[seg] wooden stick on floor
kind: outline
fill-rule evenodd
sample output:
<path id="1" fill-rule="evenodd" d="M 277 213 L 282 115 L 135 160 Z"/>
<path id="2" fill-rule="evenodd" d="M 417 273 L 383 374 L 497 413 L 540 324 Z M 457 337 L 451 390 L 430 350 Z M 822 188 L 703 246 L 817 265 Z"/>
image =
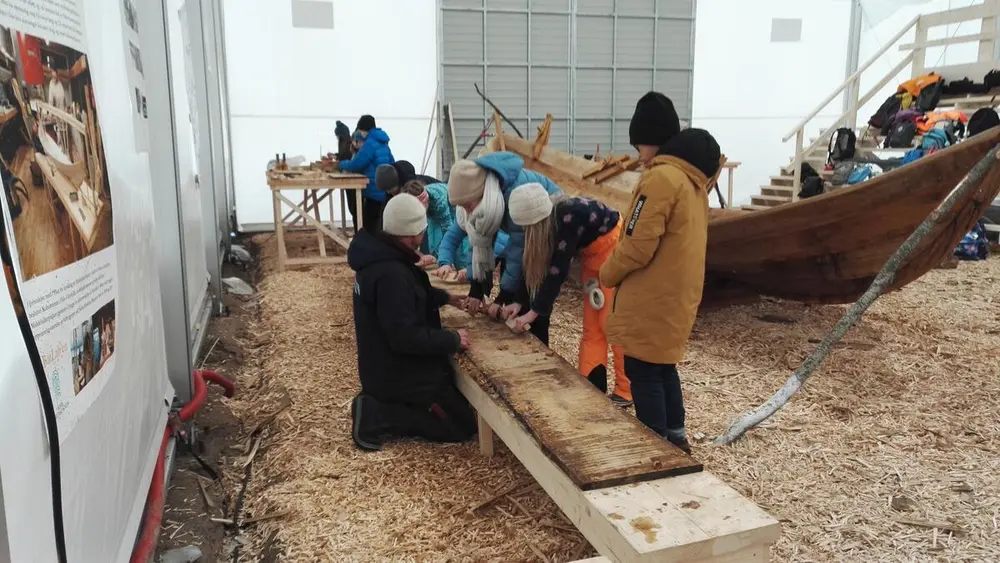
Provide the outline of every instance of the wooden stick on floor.
<path id="1" fill-rule="evenodd" d="M 1000 146 L 992 148 L 973 168 L 957 188 L 937 207 L 923 221 L 889 258 L 868 289 L 844 314 L 832 329 L 778 391 L 762 405 L 741 416 L 721 435 L 714 440 L 718 444 L 730 444 L 781 409 L 803 386 L 851 327 L 858 323 L 865 312 L 887 288 L 892 286 L 900 269 L 925 237 L 935 229 L 942 217 L 946 215 L 973 190 L 978 189 L 986 176 L 997 164 Z"/>

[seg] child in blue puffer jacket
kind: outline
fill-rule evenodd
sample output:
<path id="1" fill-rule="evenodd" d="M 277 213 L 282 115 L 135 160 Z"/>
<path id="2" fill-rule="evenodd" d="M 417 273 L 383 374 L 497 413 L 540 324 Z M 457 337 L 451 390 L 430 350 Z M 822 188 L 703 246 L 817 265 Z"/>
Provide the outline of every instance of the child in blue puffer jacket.
<path id="1" fill-rule="evenodd" d="M 449 204 L 447 186 L 443 183 L 438 182 L 426 184 L 419 180 L 410 180 L 396 193 L 406 193 L 412 195 L 424 204 L 427 210 L 427 230 L 420 252 L 426 259 L 422 257 L 421 266 L 437 263 L 439 268 L 447 266 L 442 274 L 457 270 L 459 274 L 458 281 L 466 281 L 468 277 L 467 268 L 470 261 L 471 248 L 468 239 L 464 240 L 457 250 L 453 251 L 442 244 L 448 230 L 455 221 L 455 208 Z M 503 258 L 508 239 L 507 233 L 499 232 L 494 245 L 494 253 L 499 259 Z M 390 192 L 389 197 L 395 194 Z"/>
<path id="2" fill-rule="evenodd" d="M 460 160 L 453 165 L 448 182 L 449 202 L 463 209 L 456 211 L 456 220 L 449 228 L 439 248 L 439 254 L 444 257 L 454 254 L 467 238 L 472 249 L 470 260 L 470 292 L 464 306 L 471 315 L 485 309 L 490 316 L 512 318 L 527 310 L 529 305 L 528 292 L 524 284 L 522 258 L 524 247 L 524 230 L 510 218 L 507 204 L 510 194 L 515 188 L 528 183 L 539 183 L 549 195 L 562 194 L 559 187 L 546 176 L 524 168 L 524 160 L 515 153 L 503 151 L 482 156 L 474 161 Z M 502 258 L 500 290 L 492 304 L 484 304 L 492 289 L 496 258 Z M 548 343 L 548 317 L 539 317 L 531 326 L 531 332 L 544 343 Z M 494 246 L 501 232 L 509 237 L 502 256 L 497 255 Z"/>
<path id="3" fill-rule="evenodd" d="M 364 115 L 358 120 L 356 135 L 363 137 L 363 142 L 359 150 L 351 159 L 338 162 L 337 169 L 343 171 L 363 174 L 368 177 L 368 184 L 362 193 L 363 197 L 362 222 L 364 227 L 370 229 L 375 232 L 380 221 L 383 204 L 386 198 L 384 193 L 377 189 L 375 181 L 376 169 L 383 164 L 393 164 L 395 160 L 389 145 L 389 136 L 381 129 L 377 127 L 374 117 L 370 115 Z"/>

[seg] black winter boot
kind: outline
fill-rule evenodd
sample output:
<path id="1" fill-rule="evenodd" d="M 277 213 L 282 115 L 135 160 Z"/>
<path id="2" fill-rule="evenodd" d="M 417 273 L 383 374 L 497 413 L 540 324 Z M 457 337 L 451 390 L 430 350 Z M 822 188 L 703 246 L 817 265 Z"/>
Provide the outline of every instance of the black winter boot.
<path id="1" fill-rule="evenodd" d="M 352 438 L 358 448 L 368 451 L 379 451 L 382 447 L 380 439 L 380 425 L 376 401 L 367 395 L 359 394 L 352 402 L 351 408 L 352 422 Z"/>

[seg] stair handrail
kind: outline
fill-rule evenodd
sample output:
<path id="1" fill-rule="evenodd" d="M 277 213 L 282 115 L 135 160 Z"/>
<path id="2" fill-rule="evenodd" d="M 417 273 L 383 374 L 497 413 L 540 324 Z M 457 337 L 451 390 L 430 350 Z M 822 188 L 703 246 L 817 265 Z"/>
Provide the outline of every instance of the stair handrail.
<path id="1" fill-rule="evenodd" d="M 805 154 L 815 149 L 822 140 L 837 127 L 845 124 L 845 120 L 850 122 L 852 128 L 855 124 L 857 111 L 860 105 L 859 91 L 861 75 L 877 61 L 907 33 L 918 26 L 922 16 L 918 14 L 904 26 L 875 53 L 837 88 L 830 93 L 820 104 L 801 120 L 781 139 L 783 143 L 795 136 L 795 153 L 792 164 L 792 186 L 791 200 L 796 202 L 801 186 L 801 169 Z M 847 88 L 853 85 L 854 99 L 850 101 L 848 109 L 835 121 L 834 127 L 818 137 L 805 151 L 802 145 L 805 137 L 805 127 L 830 103 Z M 900 66 L 892 71 L 892 76 L 886 75 L 886 81 L 899 72 Z M 869 93 L 873 95 L 880 86 Z M 871 96 L 865 95 L 865 102 Z M 912 60 L 912 55 L 906 61 Z"/>
<path id="2" fill-rule="evenodd" d="M 901 39 L 905 34 L 916 26 L 920 20 L 921 16 L 916 16 L 894 36 L 889 40 L 853 74 L 849 77 L 835 90 L 830 94 L 809 114 L 801 120 L 783 137 L 782 141 L 786 142 L 792 138 L 801 129 L 802 129 L 851 84 L 857 80 L 863 72 L 873 65 L 878 59 Z"/>

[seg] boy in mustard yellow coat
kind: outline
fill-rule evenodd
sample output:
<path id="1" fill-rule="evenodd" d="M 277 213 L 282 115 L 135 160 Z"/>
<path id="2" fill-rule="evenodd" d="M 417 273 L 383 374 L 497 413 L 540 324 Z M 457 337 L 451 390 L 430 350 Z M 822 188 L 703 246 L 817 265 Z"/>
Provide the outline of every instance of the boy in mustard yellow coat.
<path id="1" fill-rule="evenodd" d="M 720 148 L 709 132 L 698 129 L 679 130 L 679 119 L 669 98 L 657 92 L 649 92 L 640 99 L 630 124 L 630 141 L 636 148 L 645 169 L 634 192 L 621 237 L 611 257 L 600 270 L 600 283 L 616 289 L 606 329 L 610 343 L 624 347 L 625 372 L 629 375 L 637 419 L 688 453 L 690 449 L 684 425 L 685 414 L 679 377 L 676 366 L 683 358 L 701 299 L 704 279 L 708 215 L 708 184 L 719 168 Z"/>

